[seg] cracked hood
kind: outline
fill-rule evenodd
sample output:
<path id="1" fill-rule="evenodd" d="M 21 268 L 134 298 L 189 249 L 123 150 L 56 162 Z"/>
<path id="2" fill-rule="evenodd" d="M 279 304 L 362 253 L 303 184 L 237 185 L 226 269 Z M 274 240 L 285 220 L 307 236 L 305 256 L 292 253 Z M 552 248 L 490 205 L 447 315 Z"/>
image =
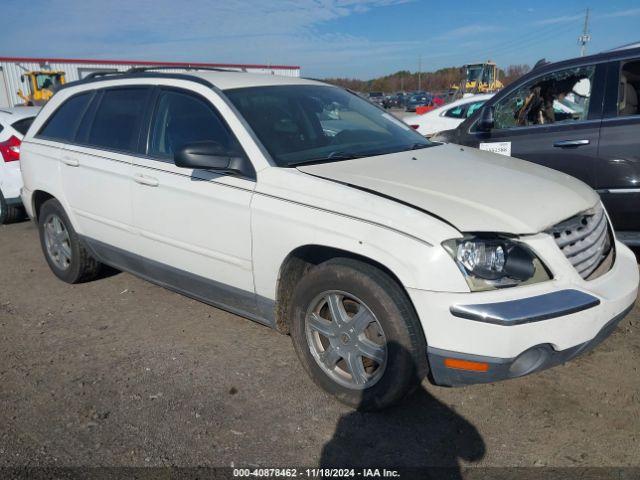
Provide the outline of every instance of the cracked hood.
<path id="1" fill-rule="evenodd" d="M 598 195 L 584 183 L 566 174 L 528 162 L 471 148 L 454 145 L 441 145 L 425 149 L 351 160 L 297 167 L 301 172 L 346 184 L 408 204 L 441 218 L 463 232 L 487 231 L 520 234 L 538 233 L 557 223 L 594 206 L 599 200 Z"/>

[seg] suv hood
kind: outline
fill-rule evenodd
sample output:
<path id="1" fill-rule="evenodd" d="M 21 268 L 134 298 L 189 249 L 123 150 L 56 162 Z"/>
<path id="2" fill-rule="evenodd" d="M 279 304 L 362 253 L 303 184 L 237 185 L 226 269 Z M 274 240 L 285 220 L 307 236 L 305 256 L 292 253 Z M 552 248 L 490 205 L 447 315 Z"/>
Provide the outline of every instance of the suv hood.
<path id="1" fill-rule="evenodd" d="M 337 162 L 310 165 L 297 167 L 302 172 L 342 183 L 407 204 L 441 218 L 463 232 L 475 232 L 486 231 L 519 234 L 537 233 L 595 205 L 599 200 L 598 195 L 584 183 L 566 174 L 528 162 L 475 149 L 448 144 L 418 150 Z"/>

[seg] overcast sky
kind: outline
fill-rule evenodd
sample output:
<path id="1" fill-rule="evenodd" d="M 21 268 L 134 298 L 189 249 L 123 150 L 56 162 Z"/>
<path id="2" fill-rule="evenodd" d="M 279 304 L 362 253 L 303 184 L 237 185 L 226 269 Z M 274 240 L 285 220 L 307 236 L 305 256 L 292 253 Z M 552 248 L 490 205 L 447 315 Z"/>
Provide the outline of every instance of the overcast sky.
<path id="1" fill-rule="evenodd" d="M 228 0 L 127 0 L 29 0 L 2 0 L 4 22 L 0 31 L 0 55 L 51 57 L 287 64 L 300 65 L 305 76 L 317 77 L 340 76 L 368 78 L 404 69 L 416 71 L 421 57 L 423 71 L 491 59 L 503 66 L 513 63 L 533 63 L 542 57 L 553 60 L 578 56 L 577 36 L 581 33 L 585 8 L 592 6 L 590 28 L 593 39 L 587 48 L 593 52 L 640 40 L 640 2 L 636 0 L 593 1 L 571 0 L 502 1 L 356 0 L 284 0 L 280 1 Z"/>

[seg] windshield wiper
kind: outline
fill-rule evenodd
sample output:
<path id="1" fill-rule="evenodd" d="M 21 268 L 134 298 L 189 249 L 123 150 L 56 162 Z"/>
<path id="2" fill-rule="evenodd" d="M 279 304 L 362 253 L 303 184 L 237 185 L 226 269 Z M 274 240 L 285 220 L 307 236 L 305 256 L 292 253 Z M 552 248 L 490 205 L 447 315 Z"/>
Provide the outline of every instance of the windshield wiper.
<path id="1" fill-rule="evenodd" d="M 409 148 L 409 150 L 415 150 L 429 147 L 434 146 L 430 143 L 413 143 Z"/>
<path id="2" fill-rule="evenodd" d="M 328 156 L 296 162 L 288 163 L 287 166 L 291 167 L 306 164 L 319 163 L 335 161 L 356 159 L 364 157 L 362 156 L 364 155 L 352 153 L 340 151 L 334 151 L 326 155 Z"/>

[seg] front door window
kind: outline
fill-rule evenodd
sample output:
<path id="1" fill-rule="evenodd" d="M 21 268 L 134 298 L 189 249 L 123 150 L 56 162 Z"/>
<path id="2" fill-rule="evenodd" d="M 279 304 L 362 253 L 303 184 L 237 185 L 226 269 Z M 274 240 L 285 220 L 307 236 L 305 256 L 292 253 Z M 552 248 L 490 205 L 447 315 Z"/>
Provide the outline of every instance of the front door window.
<path id="1" fill-rule="evenodd" d="M 496 129 L 507 129 L 535 125 L 547 125 L 561 122 L 565 123 L 581 121 L 587 118 L 592 87 L 595 70 L 595 66 L 586 66 L 557 71 L 536 79 L 522 86 L 504 98 L 495 105 L 494 120 Z"/>

